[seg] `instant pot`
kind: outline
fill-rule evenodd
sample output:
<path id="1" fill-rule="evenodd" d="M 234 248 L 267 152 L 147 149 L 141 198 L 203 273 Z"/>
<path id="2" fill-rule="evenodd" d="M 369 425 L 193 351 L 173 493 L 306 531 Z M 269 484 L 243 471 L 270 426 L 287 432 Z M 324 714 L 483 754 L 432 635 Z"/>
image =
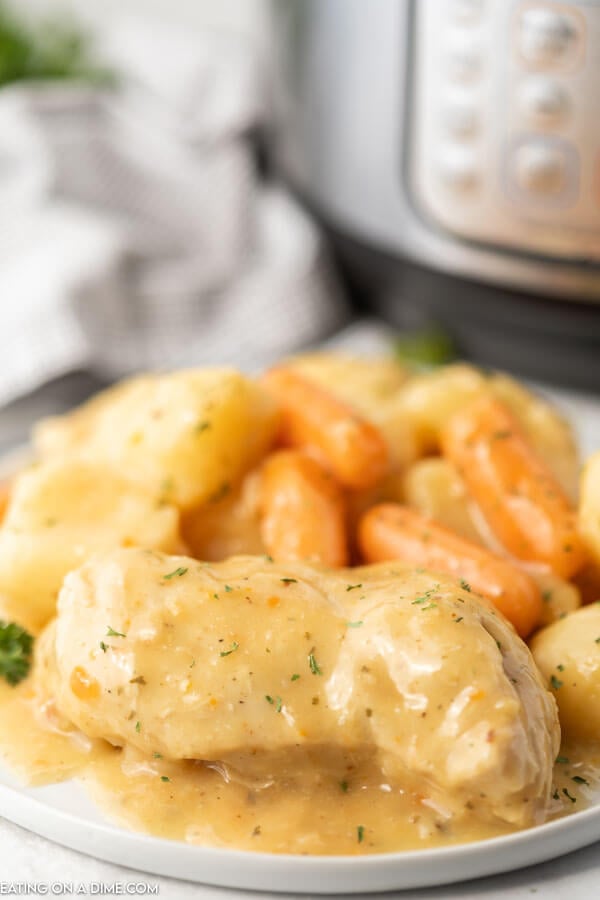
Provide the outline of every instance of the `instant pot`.
<path id="1" fill-rule="evenodd" d="M 413 326 L 433 320 L 448 328 L 466 354 L 477 361 L 572 384 L 600 389 L 600 2 L 536 2 L 532 0 L 275 0 L 278 72 L 275 154 L 278 166 L 329 228 L 346 271 L 370 307 L 394 323 Z"/>

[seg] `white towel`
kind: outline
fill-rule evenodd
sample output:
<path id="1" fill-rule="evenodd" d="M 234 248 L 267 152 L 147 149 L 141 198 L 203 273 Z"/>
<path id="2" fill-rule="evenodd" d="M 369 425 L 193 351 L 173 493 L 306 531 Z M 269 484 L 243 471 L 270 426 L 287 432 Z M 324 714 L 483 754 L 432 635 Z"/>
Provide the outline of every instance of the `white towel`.
<path id="1" fill-rule="evenodd" d="M 252 134 L 268 117 L 266 79 L 250 48 L 234 33 L 191 33 L 179 27 L 124 17 L 108 22 L 99 38 L 104 57 L 121 75 L 118 90 L 72 85 L 15 85 L 0 92 L 0 404 L 65 373 L 83 368 L 113 379 L 136 369 L 225 362 L 254 368 L 328 334 L 345 319 L 346 309 L 317 227 L 282 187 L 265 184 L 255 170 Z"/>

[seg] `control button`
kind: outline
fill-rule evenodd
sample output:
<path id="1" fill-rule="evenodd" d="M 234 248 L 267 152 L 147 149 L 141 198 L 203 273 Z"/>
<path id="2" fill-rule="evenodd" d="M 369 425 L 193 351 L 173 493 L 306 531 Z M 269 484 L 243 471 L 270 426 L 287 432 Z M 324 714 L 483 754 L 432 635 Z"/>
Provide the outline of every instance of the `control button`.
<path id="1" fill-rule="evenodd" d="M 522 55 L 529 62 L 541 65 L 553 65 L 563 63 L 576 48 L 578 41 L 578 30 L 573 17 L 549 8 L 539 7 L 526 9 L 521 15 L 519 41 Z"/>
<path id="2" fill-rule="evenodd" d="M 447 68 L 450 79 L 461 82 L 468 82 L 474 80 L 480 73 L 482 65 L 481 48 L 478 40 L 460 33 L 455 33 L 450 40 L 447 51 Z"/>
<path id="3" fill-rule="evenodd" d="M 446 95 L 443 106 L 442 115 L 446 131 L 457 138 L 469 138 L 478 131 L 480 123 L 480 112 L 477 104 L 471 93 L 455 91 Z"/>
<path id="4" fill-rule="evenodd" d="M 539 196 L 554 196 L 562 194 L 567 186 L 568 169 L 566 153 L 558 147 L 549 146 L 540 142 L 521 145 L 516 151 L 514 161 L 514 174 L 516 183 L 521 190 L 527 193 Z"/>
<path id="5" fill-rule="evenodd" d="M 476 158 L 473 152 L 464 148 L 455 146 L 448 146 L 441 154 L 438 159 L 438 171 L 441 179 L 447 188 L 461 191 L 471 189 L 476 185 L 479 179 L 479 172 Z"/>
<path id="6" fill-rule="evenodd" d="M 544 124 L 556 124 L 565 118 L 569 109 L 569 100 L 566 92 L 558 83 L 542 78 L 532 78 L 523 84 L 519 92 L 519 102 L 523 113 L 535 123 Z"/>
<path id="7" fill-rule="evenodd" d="M 460 22 L 469 22 L 477 20 L 482 14 L 484 6 L 484 0 L 454 0 L 452 7 L 452 11 L 455 19 Z"/>

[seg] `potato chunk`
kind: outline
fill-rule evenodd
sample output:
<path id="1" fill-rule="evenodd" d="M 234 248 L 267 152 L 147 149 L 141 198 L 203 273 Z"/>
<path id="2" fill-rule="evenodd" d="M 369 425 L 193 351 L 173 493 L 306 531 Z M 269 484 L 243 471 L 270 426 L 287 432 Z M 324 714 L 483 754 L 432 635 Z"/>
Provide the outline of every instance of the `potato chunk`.
<path id="1" fill-rule="evenodd" d="M 66 572 L 82 564 L 90 553 L 111 548 L 134 546 L 174 552 L 183 545 L 179 535 L 179 515 L 174 506 L 158 505 L 153 497 L 106 466 L 75 460 L 66 459 L 43 463 L 26 471 L 15 480 L 6 517 L 0 532 L 0 608 L 5 615 L 34 631 L 39 630 L 54 614 L 57 596 Z"/>
<path id="2" fill-rule="evenodd" d="M 68 452 L 118 467 L 123 476 L 141 483 L 145 490 L 187 509 L 223 495 L 266 451 L 274 438 L 277 424 L 277 413 L 273 402 L 259 385 L 235 371 L 227 369 L 184 370 L 166 375 L 147 375 L 128 380 L 102 393 L 72 413 L 42 422 L 35 431 L 35 446 L 44 458 Z"/>
<path id="3" fill-rule="evenodd" d="M 560 722 L 566 737 L 571 739 L 600 741 L 600 605 L 594 604 L 582 608 L 538 632 L 532 641 L 531 648 L 535 660 L 558 704 Z"/>

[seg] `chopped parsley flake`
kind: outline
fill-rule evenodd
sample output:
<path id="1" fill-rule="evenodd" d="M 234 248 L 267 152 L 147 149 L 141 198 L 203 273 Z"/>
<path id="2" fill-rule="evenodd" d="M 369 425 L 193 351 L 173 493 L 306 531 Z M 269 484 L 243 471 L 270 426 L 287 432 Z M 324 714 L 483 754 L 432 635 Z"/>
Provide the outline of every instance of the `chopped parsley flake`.
<path id="1" fill-rule="evenodd" d="M 127 634 L 119 632 L 115 630 L 110 626 L 109 625 L 107 631 L 106 635 L 108 636 L 125 638 Z"/>
<path id="2" fill-rule="evenodd" d="M 460 616 L 455 621 L 455 623 L 459 623 L 464 620 L 464 617 Z"/>
<path id="3" fill-rule="evenodd" d="M 141 722 L 139 721 L 137 721 L 135 727 L 135 731 L 138 733 L 140 733 L 141 729 Z"/>
<path id="4" fill-rule="evenodd" d="M 160 753 L 156 751 L 153 754 L 153 758 L 158 759 L 162 759 L 163 757 L 164 756 Z"/>
<path id="5" fill-rule="evenodd" d="M 553 674 L 550 679 L 550 682 L 551 686 L 554 690 L 558 690 L 563 686 L 563 682 L 560 680 Z"/>
<path id="6" fill-rule="evenodd" d="M 104 641 L 100 641 L 99 645 L 101 649 L 105 654 L 109 646 L 104 642 Z"/>
<path id="7" fill-rule="evenodd" d="M 194 432 L 199 435 L 206 431 L 206 430 L 210 429 L 211 425 L 210 421 L 199 421 L 194 428 Z"/>
<path id="8" fill-rule="evenodd" d="M 596 645 L 597 644 L 600 644 L 600 637 L 597 637 L 595 640 Z"/>
<path id="9" fill-rule="evenodd" d="M 571 760 L 567 757 L 558 755 L 556 759 L 556 763 L 559 764 L 569 764 Z"/>
<path id="10" fill-rule="evenodd" d="M 312 675 L 323 675 L 322 671 L 313 653 L 311 652 L 308 657 L 309 665 Z"/>
<path id="11" fill-rule="evenodd" d="M 283 704 L 282 698 L 278 696 L 275 698 L 269 695 L 265 695 L 265 699 L 270 705 L 274 705 L 277 713 L 281 713 Z"/>
<path id="12" fill-rule="evenodd" d="M 349 788 L 349 784 L 347 780 L 342 780 L 339 784 L 340 789 L 345 793 L 347 792 Z"/>
<path id="13" fill-rule="evenodd" d="M 549 603 L 552 598 L 553 593 L 552 590 L 544 590 L 542 594 L 542 598 L 545 603 Z"/>
<path id="14" fill-rule="evenodd" d="M 220 654 L 221 657 L 226 657 L 233 653 L 234 652 L 239 648 L 239 643 L 235 641 L 234 641 L 230 649 L 225 651 L 221 651 Z"/>
<path id="15" fill-rule="evenodd" d="M 168 776 L 162 775 L 161 777 L 161 781 L 164 782 L 170 782 L 171 780 Z"/>
<path id="16" fill-rule="evenodd" d="M 558 664 L 556 667 L 557 670 L 561 672 L 563 672 L 565 668 L 566 667 L 562 664 Z"/>
<path id="17" fill-rule="evenodd" d="M 567 789 L 568 788 L 564 788 L 563 787 L 562 792 L 572 803 L 577 803 L 576 798 L 571 795 Z"/>
<path id="18" fill-rule="evenodd" d="M 358 826 L 357 827 L 357 837 L 358 843 L 362 843 L 364 839 L 364 826 L 360 825 Z"/>
<path id="19" fill-rule="evenodd" d="M 225 591 L 226 592 L 228 593 L 233 591 L 233 588 L 229 585 L 226 584 L 224 587 Z"/>
<path id="20" fill-rule="evenodd" d="M 460 580 L 460 585 L 462 589 L 468 592 L 471 592 L 471 587 L 468 582 L 467 582 L 463 579 Z"/>
<path id="21" fill-rule="evenodd" d="M 285 577 L 280 579 L 282 583 L 286 584 L 297 583 L 297 579 L 293 578 Z"/>
<path id="22" fill-rule="evenodd" d="M 578 784 L 589 786 L 589 782 L 583 777 L 578 775 L 572 777 L 572 781 Z"/>
<path id="23" fill-rule="evenodd" d="M 350 622 L 351 621 L 346 622 L 346 626 L 350 628 L 356 628 L 360 627 L 364 624 L 362 620 L 358 620 L 360 621 Z"/>
<path id="24" fill-rule="evenodd" d="M 178 567 L 173 571 L 163 576 L 163 580 L 170 580 L 176 577 L 180 577 L 184 575 L 188 572 L 188 567 Z"/>
<path id="25" fill-rule="evenodd" d="M 297 680 L 300 679 L 300 674 L 295 673 L 295 674 L 292 675 L 290 680 L 292 681 L 292 682 Z"/>
<path id="26" fill-rule="evenodd" d="M 348 592 L 353 590 L 362 588 L 362 583 L 357 583 L 359 584 L 351 584 L 347 585 L 346 590 Z"/>

